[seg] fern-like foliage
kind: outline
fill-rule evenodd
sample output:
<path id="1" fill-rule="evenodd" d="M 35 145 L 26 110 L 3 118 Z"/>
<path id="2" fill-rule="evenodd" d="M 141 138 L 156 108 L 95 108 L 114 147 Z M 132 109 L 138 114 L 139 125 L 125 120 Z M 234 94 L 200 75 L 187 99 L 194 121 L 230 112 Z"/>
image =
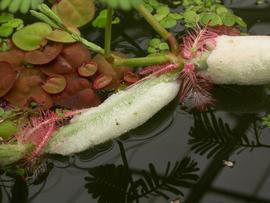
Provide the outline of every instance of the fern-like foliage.
<path id="1" fill-rule="evenodd" d="M 145 171 L 142 171 L 143 177 L 139 179 L 134 183 L 130 189 L 130 193 L 133 191 L 137 191 L 137 198 L 143 197 L 147 198 L 151 195 L 161 196 L 166 199 L 169 199 L 168 193 L 172 193 L 177 196 L 181 195 L 182 196 L 184 195 L 181 191 L 179 187 L 186 186 L 191 186 L 194 182 L 198 180 L 199 176 L 195 174 L 199 169 L 196 162 L 192 160 L 188 157 L 182 160 L 181 162 L 177 162 L 171 170 L 170 163 L 167 164 L 167 168 L 164 176 L 162 178 L 158 175 L 154 165 L 149 163 L 149 168 L 150 174 Z"/>
<path id="2" fill-rule="evenodd" d="M 110 165 L 103 165 L 93 168 L 89 170 L 89 176 L 84 179 L 87 181 L 86 188 L 87 188 L 89 193 L 92 194 L 93 198 L 98 199 L 98 203 L 113 203 L 126 202 L 127 193 L 128 185 L 130 184 L 129 181 L 128 171 L 126 169 L 123 165 L 116 166 L 112 164 L 108 164 Z"/>
<path id="3" fill-rule="evenodd" d="M 142 3 L 144 1 L 142 0 L 98 0 L 105 3 L 113 8 L 118 8 L 126 10 L 128 10 L 134 7 L 136 7 Z"/>
<path id="4" fill-rule="evenodd" d="M 180 162 L 176 162 L 173 168 L 169 162 L 167 165 L 165 175 L 158 175 L 156 168 L 153 164 L 149 164 L 149 171 L 142 170 L 139 174 L 141 176 L 138 180 L 133 180 L 133 171 L 122 165 L 116 166 L 112 164 L 99 166 L 89 170 L 89 176 L 84 179 L 87 181 L 86 186 L 90 194 L 92 194 L 93 198 L 98 199 L 98 203 L 120 203 L 133 202 L 141 198 L 146 198 L 153 195 L 157 195 L 169 200 L 169 193 L 179 196 L 184 194 L 180 191 L 182 186 L 190 186 L 199 178 L 196 173 L 199 169 L 196 162 L 189 158 L 185 158 Z M 138 175 L 137 171 L 135 175 Z"/>
<path id="5" fill-rule="evenodd" d="M 191 146 L 191 150 L 202 155 L 207 154 L 207 158 L 210 158 L 221 151 L 229 147 L 234 147 L 236 150 L 248 148 L 252 149 L 260 146 L 260 143 L 250 137 L 246 134 L 238 135 L 234 132 L 233 132 L 228 124 L 223 122 L 221 118 L 216 118 L 213 113 L 206 114 L 208 113 L 201 113 L 199 114 L 194 114 L 194 127 L 191 128 L 189 133 L 191 138 L 189 139 L 189 143 Z"/>

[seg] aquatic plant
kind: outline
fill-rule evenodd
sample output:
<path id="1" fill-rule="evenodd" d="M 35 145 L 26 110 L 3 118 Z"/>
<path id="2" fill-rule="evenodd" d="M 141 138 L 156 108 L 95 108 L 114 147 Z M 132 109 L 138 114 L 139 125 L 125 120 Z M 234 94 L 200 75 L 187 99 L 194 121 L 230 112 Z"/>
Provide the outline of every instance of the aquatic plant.
<path id="1" fill-rule="evenodd" d="M 137 127 L 145 122 L 164 106 L 174 99 L 180 90 L 180 101 L 192 109 L 196 108 L 201 111 L 207 110 L 207 106 L 213 104 L 214 100 L 211 96 L 212 83 L 221 84 L 261 84 L 269 81 L 269 74 L 265 72 L 269 57 L 265 54 L 269 43 L 269 39 L 264 37 L 224 36 L 225 35 L 236 35 L 240 33 L 236 25 L 244 26 L 240 18 L 235 16 L 227 9 L 220 5 L 219 0 L 209 3 L 202 1 L 196 2 L 198 10 L 187 10 L 187 6 L 194 9 L 192 1 L 182 1 L 186 8 L 183 19 L 179 14 L 173 13 L 169 15 L 169 7 L 156 1 L 150 1 L 148 7 L 141 1 L 105 1 L 108 5 L 106 12 L 98 16 L 95 23 L 97 27 L 105 27 L 104 42 L 104 48 L 88 40 L 81 36 L 78 28 L 88 23 L 94 18 L 95 10 L 93 1 L 77 0 L 61 0 L 53 5 L 51 9 L 45 4 L 39 5 L 37 11 L 32 10 L 31 14 L 44 22 L 38 22 L 27 26 L 13 33 L 11 47 L 16 46 L 8 52 L 3 52 L 5 56 L 12 53 L 21 56 L 14 59 L 6 56 L 3 60 L 13 82 L 9 87 L 3 90 L 4 99 L 17 106 L 24 107 L 29 106 L 33 101 L 46 110 L 57 105 L 71 110 L 61 118 L 53 113 L 48 112 L 48 117 L 41 115 L 31 118 L 32 123 L 29 127 L 44 126 L 37 137 L 44 137 L 36 143 L 31 139 L 36 137 L 30 133 L 29 139 L 21 139 L 31 131 L 28 127 L 25 133 L 22 125 L 10 147 L 22 144 L 29 145 L 15 161 L 25 157 L 25 153 L 31 154 L 35 157 L 43 153 L 55 153 L 67 155 L 82 151 L 90 147 L 121 135 L 126 132 Z M 111 50 L 112 29 L 114 8 L 135 9 L 161 37 L 164 42 L 157 48 L 157 42 L 152 43 L 152 49 L 158 49 L 159 54 L 152 54 L 146 57 L 131 58 Z M 194 22 L 195 27 L 193 31 L 189 31 L 182 41 L 178 41 L 172 33 L 165 29 L 176 25 L 178 20 L 182 19 L 186 22 L 191 18 L 188 12 L 200 16 L 200 20 Z M 243 56 L 254 54 L 259 57 L 251 63 Z M 99 96 L 104 93 L 110 94 L 104 102 Z M 256 67 L 256 72 L 262 74 L 260 78 L 254 78 L 254 67 Z M 255 42 L 261 45 L 260 50 L 251 48 Z M 135 71 L 133 67 L 142 67 L 141 71 Z M 118 91 L 122 86 L 127 86 L 123 91 Z M 88 108 L 78 112 L 73 109 Z M 235 57 L 239 59 L 237 63 L 231 59 Z M 238 49 L 231 44 L 239 43 Z M 89 50 L 97 55 L 91 57 Z M 19 76 L 15 77 L 15 72 L 19 70 Z M 249 49 L 242 48 L 248 44 Z M 99 106 L 94 108 L 88 107 Z"/>

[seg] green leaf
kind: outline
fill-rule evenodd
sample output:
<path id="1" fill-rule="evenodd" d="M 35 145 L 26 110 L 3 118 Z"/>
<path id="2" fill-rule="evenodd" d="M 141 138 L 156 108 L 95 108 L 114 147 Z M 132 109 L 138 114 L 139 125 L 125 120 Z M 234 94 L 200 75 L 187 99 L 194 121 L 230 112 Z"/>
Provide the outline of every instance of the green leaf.
<path id="1" fill-rule="evenodd" d="M 226 13 L 230 11 L 227 9 L 227 8 L 223 6 L 219 6 L 216 10 L 216 13 L 219 15 L 223 13 Z"/>
<path id="2" fill-rule="evenodd" d="M 215 26 L 220 25 L 222 25 L 222 21 L 220 17 L 216 14 L 212 13 L 204 13 L 200 15 L 200 22 L 205 25 Z"/>
<path id="3" fill-rule="evenodd" d="M 222 13 L 221 16 L 222 21 L 225 26 L 229 26 L 229 27 L 234 25 L 236 21 L 236 19 L 234 15 L 228 12 L 226 13 Z"/>
<path id="4" fill-rule="evenodd" d="M 160 21 L 166 17 L 170 12 L 170 11 L 169 7 L 164 5 L 165 6 L 158 7 L 156 11 L 156 14 L 153 16 L 159 21 Z"/>
<path id="5" fill-rule="evenodd" d="M 1 13 L 0 16 L 0 23 L 5 23 L 13 19 L 14 18 L 13 14 L 9 13 Z"/>
<path id="6" fill-rule="evenodd" d="M 52 31 L 46 38 L 46 39 L 57 42 L 66 43 L 72 43 L 76 41 L 70 34 L 66 32 L 61 30 L 56 29 Z M 80 35 L 80 31 L 76 28 L 69 27 L 68 29 L 72 31 L 72 32 L 77 34 Z"/>
<path id="7" fill-rule="evenodd" d="M 23 21 L 21 19 L 17 18 L 13 19 L 12 19 L 4 24 L 2 25 L 6 25 L 9 26 L 13 28 L 17 28 L 22 26 L 23 25 Z"/>
<path id="8" fill-rule="evenodd" d="M 108 11 L 109 10 L 105 9 L 103 10 L 102 10 L 92 23 L 93 26 L 99 28 L 104 28 L 106 27 L 106 23 L 107 19 Z M 112 24 L 118 24 L 120 22 L 120 18 L 117 17 L 113 19 Z"/>
<path id="9" fill-rule="evenodd" d="M 176 20 L 168 16 L 169 17 L 167 17 L 160 21 L 160 24 L 165 28 L 171 28 L 175 26 L 176 26 L 177 22 Z"/>
<path id="10" fill-rule="evenodd" d="M 243 19 L 237 16 L 236 15 L 236 19 L 235 19 L 237 24 L 241 26 L 242 27 L 246 28 L 247 26 L 247 25 L 243 20 Z"/>
<path id="11" fill-rule="evenodd" d="M 159 49 L 163 51 L 165 50 L 169 50 L 169 45 L 165 42 L 164 42 L 160 44 Z"/>
<path id="12" fill-rule="evenodd" d="M 65 25 L 71 26 L 80 27 L 86 24 L 91 21 L 94 17 L 95 13 L 95 6 L 93 0 L 61 0 L 59 3 L 54 5 L 52 9 L 60 18 L 64 21 Z"/>
<path id="13" fill-rule="evenodd" d="M 12 134 L 13 136 L 15 132 L 16 134 L 17 128 L 14 122 L 10 121 L 6 120 L 8 121 L 1 122 L 0 125 L 0 137 L 4 139 L 5 140 L 9 140 L 7 139 L 11 138 Z"/>
<path id="14" fill-rule="evenodd" d="M 0 26 L 0 37 L 9 37 L 13 32 L 13 28 L 10 26 L 4 24 Z"/>
<path id="15" fill-rule="evenodd" d="M 150 40 L 149 45 L 150 46 L 156 48 L 158 48 L 160 43 L 161 43 L 161 40 L 157 38 L 154 38 Z"/>
<path id="16" fill-rule="evenodd" d="M 183 18 L 184 17 L 180 14 L 176 13 L 171 13 L 167 16 L 176 20 L 179 20 Z"/>
<path id="17" fill-rule="evenodd" d="M 148 3 L 155 9 L 159 9 L 157 8 L 161 6 L 159 5 L 163 5 L 156 0 L 150 0 L 146 2 L 150 2 Z"/>
<path id="18" fill-rule="evenodd" d="M 185 11 L 183 16 L 186 23 L 196 23 L 198 20 L 198 15 L 195 11 L 189 10 L 186 11 L 186 13 Z"/>
<path id="19" fill-rule="evenodd" d="M 131 10 L 129 9 L 139 6 L 142 2 L 143 4 L 143 0 L 98 0 L 100 1 L 104 3 L 105 3 L 113 8 L 119 8 L 125 10 Z"/>
<path id="20" fill-rule="evenodd" d="M 19 48 L 26 51 L 32 51 L 37 49 L 46 44 L 47 42 L 46 38 L 52 31 L 51 27 L 45 23 L 39 22 L 29 25 L 18 31 L 13 34 L 12 39 L 13 43 Z"/>

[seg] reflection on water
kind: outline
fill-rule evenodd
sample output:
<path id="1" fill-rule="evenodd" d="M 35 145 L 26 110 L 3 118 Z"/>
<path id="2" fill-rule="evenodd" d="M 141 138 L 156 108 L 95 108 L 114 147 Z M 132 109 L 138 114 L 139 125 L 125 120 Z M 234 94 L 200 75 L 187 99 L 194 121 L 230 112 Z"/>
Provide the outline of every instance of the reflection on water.
<path id="1" fill-rule="evenodd" d="M 269 90 L 264 87 L 247 87 L 226 86 L 217 87 L 214 94 L 217 101 L 216 107 L 207 113 L 186 112 L 173 102 L 165 108 L 144 125 L 118 139 L 101 145 L 75 156 L 67 157 L 56 156 L 48 157 L 39 167 L 31 178 L 25 180 L 15 175 L 5 176 L 0 174 L 0 202 L 16 202 L 21 203 L 28 202 L 39 203 L 48 202 L 67 203 L 104 202 L 121 203 L 128 202 L 147 203 L 172 202 L 199 203 L 270 203 L 270 159 L 269 155 L 270 147 L 270 141 L 269 130 L 264 128 L 261 123 L 261 117 L 270 112 Z M 114 45 L 116 49 L 134 50 L 134 54 L 142 54 L 146 42 L 147 36 L 152 34 L 149 30 L 142 28 L 141 22 L 133 23 L 133 28 L 127 20 L 122 20 L 128 28 L 115 40 Z M 248 20 L 253 33 L 266 32 L 267 28 L 262 23 L 269 24 L 269 15 L 270 9 L 266 6 L 260 7 L 261 11 L 254 7 L 254 1 L 237 1 L 231 6 L 236 9 L 239 15 Z M 183 30 L 179 25 L 175 32 Z M 100 36 L 96 34 L 96 40 L 101 40 Z M 258 27 L 256 21 L 261 21 Z M 226 1 L 227 5 L 231 5 L 229 1 Z M 132 41 L 134 37 L 138 41 Z M 263 13 L 269 14 L 265 17 Z"/>

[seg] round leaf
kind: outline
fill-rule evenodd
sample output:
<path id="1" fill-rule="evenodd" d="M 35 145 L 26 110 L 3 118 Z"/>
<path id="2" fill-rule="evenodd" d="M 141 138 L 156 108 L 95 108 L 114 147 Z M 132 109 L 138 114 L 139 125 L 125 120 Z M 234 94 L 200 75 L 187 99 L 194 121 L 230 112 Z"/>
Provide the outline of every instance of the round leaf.
<path id="1" fill-rule="evenodd" d="M 222 21 L 220 17 L 217 15 L 213 13 L 203 13 L 200 17 L 200 22 L 204 24 L 204 25 L 208 25 L 213 26 L 222 25 Z"/>
<path id="2" fill-rule="evenodd" d="M 65 89 L 66 85 L 66 81 L 64 77 L 65 76 L 60 75 L 56 75 L 54 76 L 53 76 L 49 79 L 48 79 L 44 85 L 42 85 L 43 90 L 48 93 L 51 94 L 56 94 L 60 93 Z"/>
<path id="3" fill-rule="evenodd" d="M 76 41 L 70 34 L 64 31 L 56 29 L 57 30 L 53 30 L 46 38 L 49 40 L 57 42 L 66 43 L 72 43 Z M 68 29 L 74 32 L 75 33 L 80 34 L 80 31 L 76 28 L 69 27 Z"/>
<path id="4" fill-rule="evenodd" d="M 67 25 L 78 27 L 80 27 L 86 24 L 92 20 L 95 14 L 95 6 L 93 1 L 91 0 L 61 0 L 59 3 L 54 6 L 53 5 L 53 10 L 64 22 Z"/>
<path id="5" fill-rule="evenodd" d="M 78 74 L 83 77 L 90 77 L 92 76 L 97 72 L 98 68 L 96 63 L 94 62 L 88 62 L 90 63 L 86 63 L 79 67 L 78 70 Z"/>
<path id="6" fill-rule="evenodd" d="M 236 20 L 234 15 L 228 12 L 226 13 L 221 14 L 221 17 L 224 25 L 229 27 L 234 25 L 236 21 L 234 20 Z"/>
<path id="7" fill-rule="evenodd" d="M 58 44 L 54 43 L 56 44 L 48 45 L 42 51 L 38 50 L 33 51 L 29 52 L 26 53 L 25 57 L 25 61 L 28 63 L 35 65 L 40 65 L 47 64 L 52 61 L 59 55 L 62 50 L 63 47 L 62 44 Z"/>
<path id="8" fill-rule="evenodd" d="M 17 128 L 14 122 L 10 121 L 3 121 L 5 122 L 1 122 L 0 125 L 0 137 L 5 140 L 6 140 L 10 139 L 12 135 L 16 133 L 17 129 Z"/>
<path id="9" fill-rule="evenodd" d="M 50 34 L 52 31 L 51 27 L 45 23 L 39 22 L 37 23 L 36 23 L 29 25 L 18 31 L 13 34 L 12 39 L 15 45 L 19 48 L 26 51 L 32 51 L 37 49 L 43 46 L 47 43 L 46 36 Z"/>

